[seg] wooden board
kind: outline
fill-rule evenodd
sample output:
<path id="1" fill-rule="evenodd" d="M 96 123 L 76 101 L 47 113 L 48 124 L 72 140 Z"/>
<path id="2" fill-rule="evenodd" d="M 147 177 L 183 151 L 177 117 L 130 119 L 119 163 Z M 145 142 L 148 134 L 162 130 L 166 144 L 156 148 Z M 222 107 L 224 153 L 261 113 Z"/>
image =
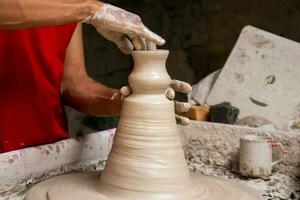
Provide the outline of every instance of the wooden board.
<path id="1" fill-rule="evenodd" d="M 282 37 L 266 32 L 250 26 L 246 26 L 243 30 L 236 44 L 209 95 L 207 101 L 209 105 L 212 105 L 227 101 L 240 109 L 240 118 L 251 115 L 258 115 L 270 120 L 280 129 L 284 129 L 288 122 L 296 111 L 297 107 L 300 103 L 300 44 Z"/>

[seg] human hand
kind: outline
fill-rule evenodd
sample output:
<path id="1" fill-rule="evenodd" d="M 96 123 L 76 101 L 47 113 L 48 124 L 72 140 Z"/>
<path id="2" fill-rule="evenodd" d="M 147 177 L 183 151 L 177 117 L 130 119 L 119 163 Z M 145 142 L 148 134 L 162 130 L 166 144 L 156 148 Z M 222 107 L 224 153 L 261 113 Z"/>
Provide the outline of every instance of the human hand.
<path id="1" fill-rule="evenodd" d="M 119 91 L 115 92 L 113 96 L 111 98 L 112 101 L 122 101 L 123 99 L 131 94 L 131 90 L 129 86 L 126 86 L 122 87 Z"/>
<path id="2" fill-rule="evenodd" d="M 83 21 L 85 23 L 92 24 L 101 35 L 110 41 L 114 42 L 118 46 L 122 52 L 126 54 L 130 54 L 134 50 L 148 50 L 153 49 L 153 46 L 159 45 L 163 45 L 166 41 L 158 35 L 149 30 L 142 22 L 139 16 L 122 9 L 109 4 L 103 4 L 100 10 L 90 17 Z"/>
<path id="3" fill-rule="evenodd" d="M 172 80 L 172 81 L 169 88 L 167 89 L 165 93 L 167 98 L 171 100 L 174 100 L 175 98 L 175 91 L 178 92 L 183 93 L 187 93 L 192 91 L 192 88 L 190 84 L 182 81 L 176 80 Z M 181 116 L 176 113 L 183 113 L 188 112 L 191 107 L 191 106 L 189 103 L 185 102 L 181 102 L 175 101 L 175 109 L 176 115 L 175 113 L 177 123 L 183 125 L 188 125 L 190 122 L 190 120 L 186 117 Z"/>
<path id="4" fill-rule="evenodd" d="M 175 91 L 177 92 L 186 93 L 190 92 L 192 89 L 191 85 L 185 82 L 176 80 L 172 80 L 172 81 L 169 88 L 166 90 L 165 94 L 168 99 L 173 100 L 175 99 Z M 191 106 L 189 103 L 185 102 L 181 102 L 175 101 L 175 112 L 177 113 L 181 113 L 188 112 Z M 127 96 L 131 94 L 131 90 L 129 86 L 125 86 L 121 88 L 119 93 L 116 93 L 115 97 L 113 98 L 119 98 L 123 99 Z M 187 118 L 176 114 L 176 120 L 178 124 L 184 125 L 188 125 L 189 123 L 189 119 Z"/>

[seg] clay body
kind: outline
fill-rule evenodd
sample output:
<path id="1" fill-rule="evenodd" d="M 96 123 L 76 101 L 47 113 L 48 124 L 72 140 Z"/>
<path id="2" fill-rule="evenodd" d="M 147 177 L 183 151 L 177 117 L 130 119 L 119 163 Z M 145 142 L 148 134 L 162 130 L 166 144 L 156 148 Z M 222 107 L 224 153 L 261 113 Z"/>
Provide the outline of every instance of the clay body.
<path id="1" fill-rule="evenodd" d="M 80 200 L 84 199 L 95 200 L 196 200 L 257 200 L 262 198 L 254 191 L 246 187 L 237 185 L 231 182 L 199 175 L 190 175 L 185 159 L 175 120 L 174 102 L 166 98 L 165 92 L 171 82 L 170 78 L 165 67 L 168 51 L 161 50 L 159 51 L 141 51 L 133 52 L 133 56 L 135 64 L 133 71 L 129 77 L 129 84 L 132 90 L 132 94 L 124 99 L 121 115 L 112 149 L 109 155 L 107 163 L 105 168 L 101 175 L 96 173 L 92 174 L 77 174 L 65 175 L 53 178 L 39 184 L 31 189 L 27 195 L 27 200 Z"/>
<path id="2" fill-rule="evenodd" d="M 136 197 L 144 197 L 147 192 L 152 199 L 157 198 L 157 194 L 174 195 L 183 197 L 187 195 L 183 192 L 192 187 L 181 144 L 176 125 L 174 113 L 174 102 L 166 98 L 165 92 L 171 82 L 171 79 L 166 71 L 165 64 L 168 52 L 166 51 L 148 53 L 138 52 L 133 53 L 133 57 L 135 61 L 135 67 L 129 78 L 129 83 L 133 93 L 127 98 L 124 101 L 121 117 L 118 126 L 115 141 L 106 166 L 101 179 L 102 186 L 100 190 L 104 192 L 110 192 L 110 195 L 116 195 L 116 189 L 121 188 L 125 190 L 119 190 L 119 196 L 124 197 L 128 195 L 128 191 L 132 191 Z M 173 181 L 175 179 L 182 181 Z"/>

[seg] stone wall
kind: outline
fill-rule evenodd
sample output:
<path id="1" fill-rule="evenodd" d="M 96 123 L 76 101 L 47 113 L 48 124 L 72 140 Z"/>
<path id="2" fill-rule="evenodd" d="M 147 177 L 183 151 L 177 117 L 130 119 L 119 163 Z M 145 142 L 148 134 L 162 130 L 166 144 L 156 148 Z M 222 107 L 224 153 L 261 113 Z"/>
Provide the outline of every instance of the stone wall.
<path id="1" fill-rule="evenodd" d="M 172 77 L 193 83 L 197 82 L 206 75 L 215 70 L 223 66 L 235 43 L 240 32 L 244 26 L 251 25 L 300 42 L 300 1 L 296 0 L 228 0 L 224 1 L 212 0 L 108 0 L 107 2 L 123 8 L 140 15 L 144 23 L 151 29 L 164 37 L 167 41 L 166 45 L 162 48 L 170 50 L 170 56 L 167 64 L 168 70 Z M 127 77 L 130 72 L 132 65 L 131 57 L 123 55 L 114 45 L 107 41 L 97 34 L 93 27 L 86 25 L 84 28 L 84 44 L 88 73 L 95 79 L 112 87 L 119 88 L 127 83 Z M 91 125 L 98 130 L 97 119 L 92 118 L 84 121 L 95 121 Z M 85 119 L 79 115 L 81 121 Z"/>

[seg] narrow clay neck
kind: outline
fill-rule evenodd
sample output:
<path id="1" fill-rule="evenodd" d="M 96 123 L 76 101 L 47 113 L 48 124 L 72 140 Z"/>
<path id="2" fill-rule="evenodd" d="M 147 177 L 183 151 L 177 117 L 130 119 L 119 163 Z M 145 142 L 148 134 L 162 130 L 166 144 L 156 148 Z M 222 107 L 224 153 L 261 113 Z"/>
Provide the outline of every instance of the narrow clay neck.
<path id="1" fill-rule="evenodd" d="M 132 52 L 132 56 L 134 60 L 135 67 L 137 66 L 141 67 L 158 66 L 158 67 L 165 66 L 167 58 L 169 54 L 169 51 L 167 50 L 158 50 L 156 51 L 134 51 Z"/>
<path id="2" fill-rule="evenodd" d="M 157 51 L 134 51 L 132 54 L 134 61 L 134 67 L 132 72 L 129 77 L 129 84 L 133 91 L 133 93 L 161 93 L 165 91 L 168 87 L 170 83 L 171 79 L 167 72 L 166 67 L 166 62 L 169 52 L 170 51 L 164 50 L 159 50 Z"/>

